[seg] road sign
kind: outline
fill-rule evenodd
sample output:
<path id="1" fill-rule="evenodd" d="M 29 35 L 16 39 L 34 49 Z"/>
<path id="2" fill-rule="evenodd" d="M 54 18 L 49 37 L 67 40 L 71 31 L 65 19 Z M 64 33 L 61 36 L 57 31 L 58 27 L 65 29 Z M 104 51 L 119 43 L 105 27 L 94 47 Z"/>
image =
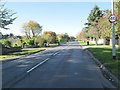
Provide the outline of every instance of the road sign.
<path id="1" fill-rule="evenodd" d="M 112 23 L 117 21 L 117 16 L 113 14 L 113 16 L 112 14 L 109 18 L 109 21 Z"/>

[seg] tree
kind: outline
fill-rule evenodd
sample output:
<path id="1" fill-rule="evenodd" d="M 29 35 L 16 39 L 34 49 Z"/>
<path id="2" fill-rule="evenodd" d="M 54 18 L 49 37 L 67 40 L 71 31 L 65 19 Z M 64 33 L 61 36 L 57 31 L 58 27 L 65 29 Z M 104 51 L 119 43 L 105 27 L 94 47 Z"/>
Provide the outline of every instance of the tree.
<path id="1" fill-rule="evenodd" d="M 95 6 L 93 9 L 93 11 L 92 9 L 87 19 L 88 21 L 87 25 L 88 25 L 90 28 L 91 26 L 94 31 L 95 35 L 94 39 L 95 37 L 96 46 L 97 44 L 97 40 L 99 39 L 100 35 L 98 27 L 97 28 L 98 22 L 99 20 L 102 15 L 103 15 L 101 10 L 100 10 L 98 6 Z"/>
<path id="2" fill-rule="evenodd" d="M 32 20 L 28 22 L 23 24 L 23 27 L 22 27 L 26 35 L 26 36 L 28 39 L 34 37 L 38 36 L 42 31 L 42 26 L 40 26 L 40 24 L 35 21 L 32 21 Z"/>
<path id="3" fill-rule="evenodd" d="M 111 28 L 111 23 L 109 21 L 109 16 L 111 15 L 111 11 L 109 10 L 104 10 L 104 12 L 103 16 L 99 19 L 97 27 L 98 27 L 100 36 L 104 39 L 104 43 L 105 45 L 107 41 L 109 43 L 112 33 Z"/>
<path id="4" fill-rule="evenodd" d="M 6 28 L 6 26 L 13 23 L 13 21 L 18 17 L 13 17 L 14 14 L 17 14 L 15 13 L 13 13 L 12 10 L 7 10 L 9 9 L 5 8 L 5 4 L 3 4 L 0 0 L 0 28 L 6 29 L 10 29 L 8 28 Z"/>
<path id="5" fill-rule="evenodd" d="M 70 36 L 70 39 L 71 41 L 75 41 L 76 38 L 74 36 Z"/>
<path id="6" fill-rule="evenodd" d="M 28 25 L 29 30 L 31 30 L 32 34 L 33 38 L 34 37 L 40 34 L 42 30 L 42 26 L 39 26 L 41 25 L 34 21 L 29 21 L 27 27 Z"/>
<path id="7" fill-rule="evenodd" d="M 27 23 L 24 23 L 22 27 L 27 38 L 28 39 L 30 39 L 31 38 L 30 33 L 30 31 L 27 25 Z"/>
<path id="8" fill-rule="evenodd" d="M 3 47 L 11 48 L 11 42 L 7 39 L 3 40 L 2 39 L 2 43 Z"/>
<path id="9" fill-rule="evenodd" d="M 70 39 L 69 35 L 66 33 L 63 35 L 63 38 L 66 39 L 64 40 L 68 42 Z"/>
<path id="10" fill-rule="evenodd" d="M 114 14 L 118 16 L 118 19 L 115 23 L 115 33 L 117 37 L 115 38 L 118 40 L 118 44 L 119 48 L 118 46 L 120 52 L 120 0 L 116 0 L 116 2 L 114 2 Z M 118 58 L 120 61 L 120 54 L 118 54 Z"/>
<path id="11" fill-rule="evenodd" d="M 2 35 L 3 40 L 4 39 L 8 39 L 9 38 L 9 34 L 4 34 L 6 35 Z"/>
<path id="12" fill-rule="evenodd" d="M 90 30 L 91 31 L 89 27 L 84 27 L 80 33 L 79 33 L 77 37 L 78 37 L 79 40 L 88 41 L 89 41 L 89 38 L 94 36 L 92 35 L 94 34 L 91 34 Z"/>
<path id="13" fill-rule="evenodd" d="M 43 36 L 44 40 L 46 40 L 48 44 L 51 43 L 56 43 L 57 42 L 56 33 L 51 31 L 45 31 L 42 36 Z"/>
<path id="14" fill-rule="evenodd" d="M 29 41 L 30 41 L 34 42 L 34 44 L 36 47 L 38 43 L 36 41 L 39 35 L 41 34 L 42 30 L 42 26 L 40 26 L 40 24 L 35 21 L 30 20 L 29 22 L 24 23 L 22 27 L 25 33 L 29 43 Z M 29 39 L 30 39 L 31 40 L 29 40 Z"/>
<path id="15" fill-rule="evenodd" d="M 119 43 L 119 50 L 120 48 L 120 14 L 117 15 L 119 15 L 118 18 L 119 18 L 118 21 L 118 31 Z M 120 13 L 120 0 L 118 3 L 118 13 Z"/>
<path id="16" fill-rule="evenodd" d="M 88 17 L 88 21 L 91 25 L 95 25 L 98 21 L 102 15 L 102 13 L 98 6 L 94 6 L 93 11 L 92 9 Z"/>
<path id="17" fill-rule="evenodd" d="M 69 35 L 66 33 L 64 34 L 58 34 L 57 37 L 58 41 L 61 42 L 68 42 L 70 39 Z"/>
<path id="18" fill-rule="evenodd" d="M 36 38 L 36 42 L 39 47 L 43 47 L 44 45 L 44 41 L 45 41 L 42 35 L 40 36 L 38 36 L 37 40 Z"/>
<path id="19" fill-rule="evenodd" d="M 14 37 L 14 34 L 13 33 L 10 33 L 9 37 L 12 37 L 10 38 Z"/>
<path id="20" fill-rule="evenodd" d="M 119 48 L 120 50 L 120 1 L 116 2 L 114 2 L 114 9 L 115 13 L 118 17 L 117 24 L 116 25 L 117 29 L 116 33 L 118 36 Z"/>
<path id="21" fill-rule="evenodd" d="M 78 33 L 76 37 L 78 40 L 84 40 L 84 32 L 82 31 Z"/>

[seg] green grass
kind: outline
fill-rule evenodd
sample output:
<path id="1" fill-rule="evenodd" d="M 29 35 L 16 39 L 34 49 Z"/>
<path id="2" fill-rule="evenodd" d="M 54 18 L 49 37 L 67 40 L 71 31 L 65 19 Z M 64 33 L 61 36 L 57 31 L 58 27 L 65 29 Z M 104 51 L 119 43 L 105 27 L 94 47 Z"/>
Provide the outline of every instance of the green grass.
<path id="1" fill-rule="evenodd" d="M 0 55 L 0 59 L 8 58 L 15 57 L 15 55 Z"/>
<path id="2" fill-rule="evenodd" d="M 0 55 L 0 59 L 9 58 L 13 57 L 18 56 L 29 54 L 35 53 L 46 49 L 42 48 L 30 48 L 28 49 L 23 49 L 22 51 L 11 53 L 4 55 Z M 58 46 L 58 44 L 50 44 L 50 47 L 54 47 Z M 47 48 L 46 46 L 45 48 Z M 49 48 L 49 47 L 48 46 L 48 48 Z"/>
<path id="3" fill-rule="evenodd" d="M 105 65 L 108 70 L 110 71 L 120 79 L 120 72 L 117 71 L 120 69 L 120 65 L 119 67 L 120 63 L 120 52 L 117 48 L 116 51 L 116 59 L 115 61 L 112 57 L 112 47 L 110 46 L 98 45 L 100 46 L 88 46 L 87 50 L 88 49 L 91 53 L 92 52 L 94 56 L 98 59 L 99 59 L 100 62 Z"/>
<path id="4" fill-rule="evenodd" d="M 18 56 L 29 54 L 35 53 L 41 51 L 45 50 L 46 49 L 39 48 L 36 48 L 32 49 L 25 49 L 27 50 L 23 49 L 22 51 L 11 53 L 4 55 L 0 55 L 1 60 L 2 59 L 5 58 L 9 58 L 13 57 Z"/>
<path id="5" fill-rule="evenodd" d="M 68 42 L 66 41 L 61 41 L 60 44 L 66 44 Z"/>
<path id="6" fill-rule="evenodd" d="M 79 41 L 80 45 L 85 45 L 88 44 L 84 41 Z"/>
<path id="7" fill-rule="evenodd" d="M 79 41 L 80 45 L 87 45 L 87 41 Z M 89 45 L 96 45 L 94 43 L 89 41 Z"/>
<path id="8" fill-rule="evenodd" d="M 58 46 L 58 44 L 50 44 L 50 47 L 54 47 Z"/>

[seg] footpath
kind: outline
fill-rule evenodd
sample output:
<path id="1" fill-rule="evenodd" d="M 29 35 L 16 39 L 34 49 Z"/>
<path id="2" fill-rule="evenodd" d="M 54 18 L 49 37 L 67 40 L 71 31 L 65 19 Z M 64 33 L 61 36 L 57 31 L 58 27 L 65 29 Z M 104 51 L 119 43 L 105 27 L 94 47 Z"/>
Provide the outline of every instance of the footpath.
<path id="1" fill-rule="evenodd" d="M 81 45 L 81 48 L 85 50 L 83 51 L 86 51 L 93 59 L 98 66 L 101 70 L 101 71 L 105 77 L 107 79 L 114 85 L 119 89 L 117 90 L 120 90 L 120 80 L 107 69 L 97 58 L 95 58 L 93 54 L 88 50 L 87 51 L 88 46 L 86 45 Z"/>

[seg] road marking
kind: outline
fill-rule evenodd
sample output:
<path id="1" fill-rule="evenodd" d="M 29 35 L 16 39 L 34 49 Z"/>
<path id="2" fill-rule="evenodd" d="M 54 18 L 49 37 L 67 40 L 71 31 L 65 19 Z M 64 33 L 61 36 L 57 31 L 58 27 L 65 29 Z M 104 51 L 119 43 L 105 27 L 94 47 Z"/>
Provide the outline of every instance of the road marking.
<path id="1" fill-rule="evenodd" d="M 60 52 L 57 52 L 53 54 L 54 56 L 58 54 Z"/>
<path id="2" fill-rule="evenodd" d="M 49 58 L 46 59 L 38 64 L 27 71 L 27 73 L 31 72 L 32 71 L 42 64 L 49 60 Z"/>

